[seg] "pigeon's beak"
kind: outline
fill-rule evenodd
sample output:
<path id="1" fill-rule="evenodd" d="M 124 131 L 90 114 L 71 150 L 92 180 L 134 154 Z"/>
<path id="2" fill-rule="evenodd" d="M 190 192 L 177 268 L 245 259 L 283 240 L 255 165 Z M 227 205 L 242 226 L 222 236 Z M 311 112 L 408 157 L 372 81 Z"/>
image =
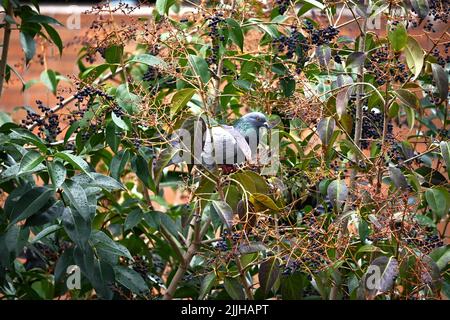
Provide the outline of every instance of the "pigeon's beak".
<path id="1" fill-rule="evenodd" d="M 268 122 L 264 122 L 263 124 L 263 128 L 264 127 L 268 129 L 270 128 L 269 123 Z"/>

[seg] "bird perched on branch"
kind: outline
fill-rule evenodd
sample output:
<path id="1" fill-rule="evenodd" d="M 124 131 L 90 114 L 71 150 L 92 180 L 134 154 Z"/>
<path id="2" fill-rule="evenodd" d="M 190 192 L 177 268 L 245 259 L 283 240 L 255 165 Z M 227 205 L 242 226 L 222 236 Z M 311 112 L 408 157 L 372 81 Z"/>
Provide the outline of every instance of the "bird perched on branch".
<path id="1" fill-rule="evenodd" d="M 233 165 L 242 163 L 246 161 L 254 161 L 256 156 L 261 137 L 261 128 L 269 129 L 269 125 L 266 116 L 260 112 L 252 112 L 243 116 L 234 122 L 233 126 L 221 125 L 212 126 L 209 130 L 202 123 L 205 130 L 198 130 L 203 134 L 192 134 L 195 130 L 190 129 L 190 136 L 186 138 L 186 132 L 172 145 L 176 148 L 183 150 L 183 156 L 172 160 L 173 164 L 194 159 L 196 164 L 201 164 L 208 168 L 212 168 L 216 165 Z M 202 144 L 197 143 L 198 139 L 202 139 Z"/>

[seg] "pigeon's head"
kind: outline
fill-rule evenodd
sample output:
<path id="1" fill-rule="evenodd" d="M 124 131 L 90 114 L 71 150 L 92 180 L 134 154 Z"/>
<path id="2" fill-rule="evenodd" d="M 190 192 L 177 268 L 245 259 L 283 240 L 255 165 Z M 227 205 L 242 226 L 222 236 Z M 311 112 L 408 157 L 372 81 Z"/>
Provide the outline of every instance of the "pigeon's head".
<path id="1" fill-rule="evenodd" d="M 266 117 L 263 113 L 259 112 L 252 112 L 243 116 L 240 120 L 249 124 L 253 127 L 257 129 L 261 127 L 269 128 L 269 125 Z"/>

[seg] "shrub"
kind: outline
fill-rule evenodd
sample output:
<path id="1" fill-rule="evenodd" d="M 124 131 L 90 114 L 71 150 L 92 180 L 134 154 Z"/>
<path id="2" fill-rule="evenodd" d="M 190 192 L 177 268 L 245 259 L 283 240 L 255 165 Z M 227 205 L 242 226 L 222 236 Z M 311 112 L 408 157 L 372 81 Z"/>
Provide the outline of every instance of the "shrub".
<path id="1" fill-rule="evenodd" d="M 448 33 L 439 29 L 448 27 L 448 4 L 444 1 L 417 0 L 389 2 L 366 1 L 357 5 L 350 2 L 304 0 L 300 1 L 274 1 L 264 5 L 256 1 L 231 1 L 229 5 L 195 6 L 196 11 L 176 18 L 168 10 L 179 8 L 179 1 L 157 1 L 150 18 L 138 18 L 130 14 L 136 8 L 122 3 L 115 7 L 102 3 L 89 12 L 97 17 L 87 34 L 77 39 L 84 45 L 77 62 L 80 71 L 76 79 L 66 79 L 55 70 L 45 69 L 40 79 L 56 97 L 60 81 L 71 81 L 73 94 L 61 93 L 54 107 L 37 100 L 21 123 L 14 123 L 3 111 L 0 132 L 0 186 L 4 200 L 0 213 L 0 298 L 47 299 L 63 296 L 80 299 L 165 299 L 178 298 L 211 299 L 436 299 L 449 296 L 449 249 L 444 243 L 450 208 L 448 177 L 450 166 L 450 145 L 448 137 Z M 277 165 L 275 171 L 265 175 L 265 165 L 248 163 L 231 166 L 177 163 L 173 159 L 179 150 L 172 139 L 177 129 L 194 130 L 192 119 L 199 119 L 203 132 L 234 121 L 252 110 L 267 114 L 271 127 L 263 136 L 278 137 L 278 153 L 270 155 Z M 19 31 L 26 64 L 35 59 L 36 42 L 55 46 L 64 55 L 62 40 L 53 26 L 59 22 L 40 13 L 38 5 L 22 5 L 14 0 L 1 2 L 5 12 L 3 53 L 0 65 L 1 85 L 21 74 L 6 62 L 10 33 Z M 80 288 L 68 288 L 77 270 L 82 270 Z M 179 205 L 167 196 L 173 190 L 183 198 Z M 117 15 L 100 15 L 99 12 L 124 13 L 127 17 L 122 23 Z M 371 23 L 380 16 L 382 30 L 371 29 Z M 349 27 L 357 28 L 357 36 L 348 35 Z M 423 49 L 424 38 L 432 42 L 432 47 Z M 344 11 L 354 18 L 344 22 Z M 320 19 L 313 19 L 311 12 L 320 13 Z M 419 29 L 421 36 L 411 35 Z M 23 83 L 26 90 L 32 83 Z"/>

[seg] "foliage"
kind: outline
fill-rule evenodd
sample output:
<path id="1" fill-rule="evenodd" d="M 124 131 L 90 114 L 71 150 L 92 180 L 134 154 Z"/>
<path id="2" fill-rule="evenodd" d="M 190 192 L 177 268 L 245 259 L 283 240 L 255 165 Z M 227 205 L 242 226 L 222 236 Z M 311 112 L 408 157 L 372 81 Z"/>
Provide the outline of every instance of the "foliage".
<path id="1" fill-rule="evenodd" d="M 37 100 L 38 111 L 29 107 L 26 118 L 18 125 L 2 112 L 0 131 L 0 181 L 3 203 L 0 213 L 0 299 L 50 299 L 66 295 L 73 299 L 156 299 L 165 298 L 224 299 L 437 299 L 449 295 L 449 248 L 444 243 L 450 208 L 448 185 L 450 165 L 450 144 L 448 140 L 448 59 L 440 54 L 448 51 L 448 32 L 434 32 L 448 26 L 448 4 L 444 1 L 419 0 L 388 2 L 274 1 L 265 6 L 256 1 L 230 1 L 228 5 L 212 5 L 178 18 L 168 13 L 181 7 L 180 1 L 158 1 L 150 19 L 130 15 L 135 7 L 99 5 L 91 10 L 98 17 L 81 41 L 83 46 L 77 62 L 80 71 L 71 96 L 60 97 L 53 108 Z M 218 123 L 228 123 L 251 110 L 270 114 L 271 132 L 280 134 L 279 167 L 275 175 L 262 175 L 262 167 L 246 164 L 229 170 L 171 163 L 174 154 L 169 138 L 179 127 L 189 127 L 190 118 L 201 117 L 209 127 Z M 63 44 L 54 26 L 58 21 L 40 14 L 37 2 L 27 6 L 11 0 L 1 2 L 6 15 L 2 28 L 19 33 L 26 65 L 36 56 L 36 41 L 55 46 L 63 55 Z M 44 70 L 40 79 L 56 97 L 61 76 L 56 70 Z M 77 265 L 82 271 L 81 289 L 69 290 L 66 285 L 68 266 Z M 3 58 L 2 81 L 21 76 Z M 385 30 L 369 30 L 371 19 L 382 15 L 386 19 Z M 434 44 L 426 50 L 409 30 L 418 30 Z M 380 270 L 379 286 L 374 289 L 369 284 L 372 270 Z M 167 199 L 173 189 L 185 200 L 180 204 Z M 360 18 L 341 23 L 342 9 Z M 357 37 L 343 35 L 350 24 L 358 30 Z M 98 12 L 124 13 L 127 22 L 119 23 L 119 17 Z M 312 19 L 310 11 L 321 12 L 321 20 Z M 24 91 L 33 83 L 23 81 Z"/>

